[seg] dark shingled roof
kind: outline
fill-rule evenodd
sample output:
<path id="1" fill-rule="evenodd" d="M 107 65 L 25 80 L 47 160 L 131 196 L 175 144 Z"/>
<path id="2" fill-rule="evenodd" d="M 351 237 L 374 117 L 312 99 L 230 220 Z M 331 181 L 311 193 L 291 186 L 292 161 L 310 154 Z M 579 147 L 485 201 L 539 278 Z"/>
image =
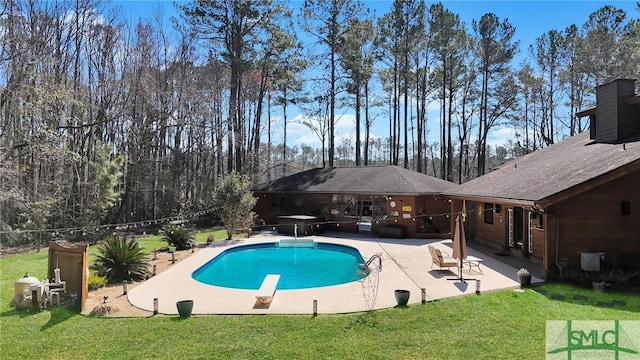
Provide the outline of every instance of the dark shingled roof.
<path id="1" fill-rule="evenodd" d="M 587 131 L 545 148 L 538 150 L 523 157 L 506 163 L 498 169 L 463 184 L 455 190 L 455 195 L 490 198 L 532 201 L 539 201 L 610 172 L 621 167 L 629 165 L 631 170 L 640 170 L 640 135 L 636 135 L 618 143 L 597 143 L 589 138 L 589 132 Z"/>
<path id="2" fill-rule="evenodd" d="M 329 193 L 400 195 L 440 194 L 450 192 L 458 185 L 447 181 L 396 166 L 365 166 L 363 167 L 347 167 L 317 168 L 298 173 L 269 182 L 254 186 L 252 190 L 256 192 L 294 192 Z"/>

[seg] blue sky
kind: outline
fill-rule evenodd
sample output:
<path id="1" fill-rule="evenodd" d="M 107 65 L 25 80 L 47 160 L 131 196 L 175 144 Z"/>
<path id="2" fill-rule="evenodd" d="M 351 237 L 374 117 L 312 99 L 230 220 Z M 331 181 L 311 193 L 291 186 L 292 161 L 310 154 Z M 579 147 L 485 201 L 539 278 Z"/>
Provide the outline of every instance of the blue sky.
<path id="1" fill-rule="evenodd" d="M 515 39 L 520 42 L 520 51 L 513 65 L 517 65 L 528 57 L 528 47 L 540 36 L 551 29 L 562 30 L 574 23 L 579 27 L 585 22 L 591 13 L 607 4 L 615 6 L 626 11 L 628 18 L 638 18 L 635 1 L 596 1 L 582 0 L 560 1 L 463 1 L 441 1 L 447 9 L 459 15 L 470 29 L 472 20 L 478 19 L 485 13 L 492 12 L 502 19 L 508 19 L 516 28 Z M 138 19 L 152 17 L 158 8 L 162 8 L 166 17 L 177 16 L 173 1 L 151 0 L 113 0 L 112 5 L 121 7 L 126 17 L 134 22 Z M 305 144 L 315 147 L 321 147 L 318 139 L 305 127 L 290 121 L 287 126 L 287 144 L 291 146 Z M 354 121 L 353 111 L 347 110 L 336 125 L 336 137 L 353 137 Z M 515 140 L 514 132 L 507 128 L 497 128 L 489 139 L 491 144 L 502 144 L 509 140 Z M 365 5 L 375 11 L 378 18 L 390 10 L 393 2 L 385 0 L 364 1 Z M 373 136 L 388 137 L 388 123 L 386 115 L 377 119 L 372 130 Z M 272 126 L 274 141 L 281 141 L 282 125 L 277 118 Z M 437 138 L 438 129 L 435 124 L 429 124 L 429 132 Z M 304 1 L 289 1 L 290 6 L 299 9 Z M 294 119 L 298 114 L 293 108 L 288 116 L 289 120 Z M 439 116 L 433 111 L 428 117 L 435 120 Z M 336 144 L 340 144 L 340 140 L 336 138 Z M 427 2 L 428 6 L 433 2 Z"/>

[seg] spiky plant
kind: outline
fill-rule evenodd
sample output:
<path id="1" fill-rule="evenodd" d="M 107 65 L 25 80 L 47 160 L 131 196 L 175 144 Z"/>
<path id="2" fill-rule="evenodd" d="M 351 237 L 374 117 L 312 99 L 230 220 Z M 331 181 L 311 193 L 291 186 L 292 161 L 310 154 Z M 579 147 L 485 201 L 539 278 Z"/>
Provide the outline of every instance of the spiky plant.
<path id="1" fill-rule="evenodd" d="M 98 253 L 96 257 L 94 268 L 98 271 L 98 274 L 107 278 L 110 283 L 126 280 L 142 280 L 148 277 L 149 260 L 140 247 L 137 240 L 118 236 L 112 236 L 101 242 L 97 246 Z"/>
<path id="2" fill-rule="evenodd" d="M 174 225 L 167 225 L 162 229 L 163 236 L 163 240 L 167 242 L 169 245 L 173 244 L 177 250 L 184 250 L 189 249 L 196 244 L 195 243 L 191 229 Z"/>

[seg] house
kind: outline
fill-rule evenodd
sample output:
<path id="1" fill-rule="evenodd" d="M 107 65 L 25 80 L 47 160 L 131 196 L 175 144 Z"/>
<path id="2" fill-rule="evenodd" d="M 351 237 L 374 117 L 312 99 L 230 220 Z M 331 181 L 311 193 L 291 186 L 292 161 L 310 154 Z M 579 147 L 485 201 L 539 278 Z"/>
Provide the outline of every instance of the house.
<path id="1" fill-rule="evenodd" d="M 602 266 L 636 266 L 640 256 L 640 95 L 635 95 L 635 80 L 619 79 L 596 88 L 596 105 L 577 114 L 590 117 L 590 130 L 569 138 L 505 164 L 498 169 L 460 185 L 394 166 L 327 168 L 313 169 L 253 187 L 258 200 L 255 210 L 264 221 L 291 232 L 290 224 L 298 224 L 303 234 L 326 228 L 355 232 L 363 230 L 363 224 L 369 224 L 372 232 L 381 236 L 402 237 L 450 237 L 456 213 L 467 212 L 465 227 L 469 239 L 490 246 L 501 254 L 521 257 L 541 266 L 547 276 L 560 275 L 569 270 L 600 271 Z"/>
<path id="2" fill-rule="evenodd" d="M 430 215 L 437 214 L 448 214 L 451 205 L 442 194 L 451 192 L 456 185 L 440 179 L 396 166 L 369 166 L 367 167 L 337 167 L 313 169 L 254 186 L 252 190 L 258 199 L 254 210 L 265 223 L 276 226 L 283 232 L 291 233 L 291 223 L 296 223 L 301 230 L 301 234 L 328 229 L 352 232 L 369 231 L 382 236 L 397 237 L 436 236 L 440 233 L 450 237 L 450 222 L 447 217 Z"/>
<path id="3" fill-rule="evenodd" d="M 525 258 L 541 265 L 547 275 L 561 274 L 569 269 L 576 270 L 599 271 L 604 264 L 615 266 L 637 265 L 640 253 L 640 97 L 634 94 L 635 80 L 621 79 L 596 87 L 597 105 L 577 114 L 590 117 L 590 131 L 579 134 L 505 164 L 498 169 L 461 185 L 451 194 L 452 212 L 468 210 L 466 230 L 470 238 L 493 247 L 498 251 Z"/>

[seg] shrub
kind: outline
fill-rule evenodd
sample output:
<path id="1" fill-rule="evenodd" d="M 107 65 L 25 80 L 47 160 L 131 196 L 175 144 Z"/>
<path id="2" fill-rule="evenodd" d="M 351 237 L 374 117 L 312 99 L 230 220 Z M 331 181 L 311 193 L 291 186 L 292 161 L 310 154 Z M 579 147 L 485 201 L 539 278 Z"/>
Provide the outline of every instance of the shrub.
<path id="1" fill-rule="evenodd" d="M 250 184 L 248 178 L 239 174 L 234 171 L 220 180 L 213 196 L 213 205 L 219 208 L 219 213 L 227 232 L 229 241 L 235 233 L 239 231 L 245 231 L 249 233 L 255 219 L 255 214 L 252 210 L 256 203 L 256 199 L 250 190 Z"/>
<path id="2" fill-rule="evenodd" d="M 108 282 L 116 282 L 126 280 L 142 280 L 148 277 L 148 272 L 149 260 L 143 252 L 137 240 L 118 236 L 112 236 L 97 244 L 98 251 L 94 268 L 100 276 L 105 276 Z"/>
<path id="3" fill-rule="evenodd" d="M 98 275 L 96 271 L 91 271 L 89 275 L 88 282 L 88 286 L 89 290 L 96 290 L 100 288 L 105 286 L 107 282 L 107 277 Z"/>
<path id="4" fill-rule="evenodd" d="M 195 246 L 195 242 L 193 239 L 193 234 L 191 229 L 174 225 L 167 225 L 162 229 L 163 236 L 163 240 L 167 242 L 169 245 L 173 244 L 177 250 L 184 250 L 189 249 L 193 246 Z"/>

